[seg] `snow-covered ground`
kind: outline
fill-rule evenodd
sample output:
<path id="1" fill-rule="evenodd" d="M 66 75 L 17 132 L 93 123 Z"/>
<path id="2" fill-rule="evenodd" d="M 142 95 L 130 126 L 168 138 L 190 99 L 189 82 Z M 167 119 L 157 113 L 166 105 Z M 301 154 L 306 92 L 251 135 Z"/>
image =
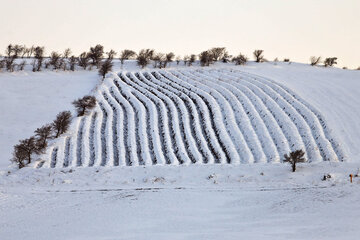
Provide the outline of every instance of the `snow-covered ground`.
<path id="1" fill-rule="evenodd" d="M 348 155 L 347 162 L 324 162 L 299 165 L 297 173 L 291 173 L 289 164 L 267 163 L 231 165 L 148 166 L 49 168 L 26 168 L 19 171 L 5 168 L 11 155 L 12 147 L 19 139 L 30 136 L 36 127 L 53 120 L 58 111 L 72 109 L 71 101 L 90 92 L 98 82 L 97 72 L 55 73 L 51 72 L 33 73 L 0 73 L 0 131 L 0 239 L 192 239 L 353 239 L 360 235 L 358 224 L 360 220 L 360 177 L 355 177 L 353 183 L 349 183 L 349 174 L 359 174 L 360 162 L 359 150 L 360 138 L 360 128 L 357 123 L 360 119 L 360 71 L 343 70 L 332 68 L 312 67 L 302 64 L 273 63 L 251 64 L 231 68 L 269 78 L 289 88 L 317 109 L 325 118 L 327 125 L 333 132 Z M 122 70 L 139 70 L 131 61 Z M 227 69 L 229 65 L 217 64 L 209 70 Z M 329 174 L 332 178 L 322 181 L 323 176 Z M 121 69 L 117 64 L 115 71 Z"/>

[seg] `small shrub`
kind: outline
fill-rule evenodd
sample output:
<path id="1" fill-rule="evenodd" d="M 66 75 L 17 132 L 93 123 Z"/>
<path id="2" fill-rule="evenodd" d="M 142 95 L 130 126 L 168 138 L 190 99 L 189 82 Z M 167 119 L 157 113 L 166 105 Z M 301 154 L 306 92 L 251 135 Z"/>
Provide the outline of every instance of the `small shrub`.
<path id="1" fill-rule="evenodd" d="M 331 58 L 326 58 L 324 61 L 324 63 L 325 67 L 331 66 L 330 67 L 336 64 L 337 64 L 337 57 L 329 57 Z"/>
<path id="2" fill-rule="evenodd" d="M 94 96 L 90 96 L 88 95 L 76 100 L 71 103 L 75 106 L 78 116 L 82 116 L 87 113 L 87 111 L 95 107 L 96 105 L 96 99 Z"/>
<path id="3" fill-rule="evenodd" d="M 135 52 L 131 50 L 126 49 L 124 50 L 120 53 L 120 61 L 122 65 L 124 62 L 124 60 L 127 60 L 132 58 L 136 56 L 136 53 Z"/>
<path id="4" fill-rule="evenodd" d="M 59 136 L 67 131 L 70 125 L 71 119 L 72 116 L 70 111 L 63 111 L 58 114 L 52 124 L 52 127 L 55 133 L 55 138 L 59 137 Z"/>
<path id="5" fill-rule="evenodd" d="M 285 154 L 284 157 L 284 162 L 289 162 L 292 166 L 292 172 L 295 172 L 296 170 L 296 164 L 298 163 L 305 162 L 306 160 L 304 157 L 305 152 L 302 150 L 295 150 L 297 151 L 290 152 L 289 155 Z"/>
<path id="6" fill-rule="evenodd" d="M 263 62 L 264 60 L 263 52 L 265 51 L 262 50 L 256 50 L 253 52 L 254 58 L 255 56 L 255 61 L 258 62 Z"/>
<path id="7" fill-rule="evenodd" d="M 37 152 L 36 143 L 35 137 L 31 137 L 29 138 L 24 140 L 20 140 L 20 143 L 14 146 L 13 159 L 12 157 L 11 161 L 17 164 L 19 168 L 19 169 L 26 166 L 26 165 L 31 163 L 32 158 L 31 157 L 32 154 Z"/>
<path id="8" fill-rule="evenodd" d="M 248 60 L 248 58 L 244 55 L 240 53 L 240 54 L 232 59 L 233 62 L 235 62 L 235 65 L 245 65 Z"/>
<path id="9" fill-rule="evenodd" d="M 111 59 L 108 59 L 106 60 L 102 63 L 100 68 L 99 71 L 99 75 L 104 79 L 106 74 L 111 71 L 112 71 L 113 64 Z"/>
<path id="10" fill-rule="evenodd" d="M 311 66 L 315 66 L 319 64 L 320 62 L 321 64 L 321 57 L 317 57 L 313 56 L 310 58 L 310 62 Z"/>

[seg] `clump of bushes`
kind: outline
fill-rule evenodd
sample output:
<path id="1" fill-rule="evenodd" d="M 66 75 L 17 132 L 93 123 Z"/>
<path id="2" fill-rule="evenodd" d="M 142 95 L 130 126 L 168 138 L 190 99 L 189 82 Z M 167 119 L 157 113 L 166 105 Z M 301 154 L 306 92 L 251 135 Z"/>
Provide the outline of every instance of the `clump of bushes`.
<path id="1" fill-rule="evenodd" d="M 236 65 L 245 65 L 248 60 L 248 58 L 244 55 L 240 53 L 240 54 L 232 59 L 232 60 L 235 64 Z"/>
<path id="2" fill-rule="evenodd" d="M 328 57 L 330 58 L 326 58 L 324 61 L 324 66 L 326 67 L 330 66 L 330 67 L 336 64 L 337 64 L 337 57 Z"/>

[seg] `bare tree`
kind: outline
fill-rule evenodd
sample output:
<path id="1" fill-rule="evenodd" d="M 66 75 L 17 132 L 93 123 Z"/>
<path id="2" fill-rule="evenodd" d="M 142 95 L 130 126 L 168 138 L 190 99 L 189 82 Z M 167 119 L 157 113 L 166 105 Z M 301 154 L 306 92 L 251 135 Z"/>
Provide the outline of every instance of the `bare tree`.
<path id="1" fill-rule="evenodd" d="M 90 49 L 89 56 L 92 61 L 92 65 L 96 66 L 98 67 L 103 56 L 104 50 L 102 45 L 99 44 L 94 47 L 91 47 Z"/>
<path id="2" fill-rule="evenodd" d="M 321 57 L 320 56 L 318 57 L 312 56 L 310 59 L 311 66 L 314 66 L 319 64 L 320 62 L 321 64 Z"/>
<path id="3" fill-rule="evenodd" d="M 45 48 L 43 47 L 38 46 L 34 48 L 34 55 L 36 62 L 35 72 L 36 71 L 40 71 L 41 69 L 42 64 L 44 59 Z M 33 69 L 34 71 L 34 68 Z"/>
<path id="4" fill-rule="evenodd" d="M 56 70 L 60 68 L 61 66 L 61 55 L 58 53 L 53 51 L 50 56 L 50 59 L 49 64 L 52 65 L 54 70 Z"/>
<path id="5" fill-rule="evenodd" d="M 185 54 L 183 61 L 185 66 L 186 66 L 190 59 L 190 56 L 186 55 Z"/>
<path id="6" fill-rule="evenodd" d="M 210 48 L 212 49 L 208 50 L 209 54 L 211 55 L 213 59 L 211 60 L 216 61 L 217 61 L 224 58 L 225 55 L 229 55 L 228 54 L 225 47 L 216 47 L 214 48 Z"/>
<path id="7" fill-rule="evenodd" d="M 79 66 L 83 68 L 85 71 L 88 65 L 89 65 L 90 59 L 89 54 L 85 52 L 84 52 L 82 53 L 81 53 L 77 61 L 78 61 Z"/>
<path id="8" fill-rule="evenodd" d="M 331 58 L 326 58 L 324 61 L 324 63 L 325 67 L 331 66 L 330 67 L 336 64 L 337 64 L 337 57 L 329 57 Z"/>
<path id="9" fill-rule="evenodd" d="M 296 170 L 296 164 L 299 163 L 305 162 L 307 160 L 304 157 L 305 152 L 302 150 L 295 150 L 297 151 L 290 152 L 289 155 L 287 154 L 284 155 L 284 162 L 289 162 L 292 166 L 292 171 L 295 172 Z"/>
<path id="10" fill-rule="evenodd" d="M 40 128 L 38 128 L 34 131 L 36 138 L 36 147 L 38 152 L 43 152 L 43 151 L 47 146 L 47 141 L 52 138 L 52 134 L 53 134 L 52 130 L 53 130 L 51 125 L 49 124 L 45 125 Z"/>
<path id="11" fill-rule="evenodd" d="M 154 50 L 152 49 L 141 49 L 137 57 L 137 61 L 138 65 L 142 67 L 143 68 L 149 64 L 150 60 L 152 60 L 154 57 Z"/>
<path id="12" fill-rule="evenodd" d="M 233 62 L 235 62 L 235 65 L 245 65 L 248 60 L 248 58 L 244 55 L 240 53 L 240 54 L 232 59 Z"/>
<path id="13" fill-rule="evenodd" d="M 72 102 L 73 105 L 75 106 L 78 116 L 82 116 L 87 113 L 87 111 L 95 107 L 96 105 L 96 99 L 94 96 L 90 96 L 88 95 L 81 98 L 80 98 Z"/>
<path id="14" fill-rule="evenodd" d="M 165 55 L 165 61 L 163 65 L 164 65 L 163 67 L 165 68 L 167 65 L 168 64 L 172 62 L 173 62 L 173 60 L 175 56 L 176 55 L 172 52 L 168 53 Z"/>
<path id="15" fill-rule="evenodd" d="M 70 48 L 66 48 L 64 51 L 63 56 L 65 59 L 69 58 L 71 54 L 72 53 Z"/>
<path id="16" fill-rule="evenodd" d="M 134 51 L 127 49 L 123 50 L 120 54 L 120 61 L 122 65 L 124 62 L 124 60 L 127 60 L 132 58 L 136 56 L 136 53 Z"/>
<path id="17" fill-rule="evenodd" d="M 208 50 L 209 51 L 204 51 L 199 54 L 199 58 L 201 66 L 208 66 L 213 63 L 214 58 L 215 59 L 212 54 L 212 52 Z"/>
<path id="18" fill-rule="evenodd" d="M 73 71 L 75 70 L 75 66 L 77 62 L 77 58 L 73 55 L 69 58 L 70 70 Z"/>
<path id="19" fill-rule="evenodd" d="M 153 66 L 154 68 L 158 68 L 157 67 L 161 68 L 162 66 L 161 62 L 164 60 L 165 54 L 163 53 L 155 53 L 153 57 L 152 56 Z"/>
<path id="20" fill-rule="evenodd" d="M 258 62 L 263 62 L 264 60 L 263 52 L 265 51 L 262 50 L 256 50 L 253 52 L 254 58 L 255 56 L 255 61 Z"/>
<path id="21" fill-rule="evenodd" d="M 108 52 L 106 52 L 106 53 L 108 57 L 108 59 L 109 59 L 113 60 L 117 53 L 118 52 L 116 52 L 112 49 Z"/>
<path id="22" fill-rule="evenodd" d="M 13 159 L 12 157 L 11 161 L 17 164 L 19 168 L 21 168 L 31 163 L 32 158 L 31 157 L 33 153 L 37 152 L 36 143 L 35 137 L 30 137 L 30 138 L 22 140 L 20 140 L 20 143 L 14 146 Z"/>
<path id="23" fill-rule="evenodd" d="M 113 64 L 111 60 L 112 59 L 108 59 L 104 61 L 101 64 L 101 66 L 99 70 L 99 75 L 104 79 L 107 73 L 111 71 L 112 71 Z"/>
<path id="24" fill-rule="evenodd" d="M 188 66 L 191 66 L 196 60 L 196 55 L 195 54 L 191 54 L 189 59 L 188 62 Z"/>
<path id="25" fill-rule="evenodd" d="M 58 114 L 52 124 L 52 127 L 55 133 L 55 138 L 59 137 L 59 136 L 67 131 L 69 127 L 71 120 L 71 118 L 72 116 L 70 111 L 63 111 Z"/>

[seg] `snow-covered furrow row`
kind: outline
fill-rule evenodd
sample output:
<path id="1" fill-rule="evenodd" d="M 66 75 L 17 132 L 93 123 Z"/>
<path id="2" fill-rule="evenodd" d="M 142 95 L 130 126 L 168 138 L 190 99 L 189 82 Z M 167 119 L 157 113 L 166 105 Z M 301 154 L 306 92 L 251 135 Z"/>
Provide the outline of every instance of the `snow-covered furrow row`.
<path id="1" fill-rule="evenodd" d="M 319 147 L 322 151 L 335 151 L 336 157 L 325 158 L 325 160 L 336 161 L 342 161 L 346 159 L 346 154 L 341 147 L 338 141 L 332 136 L 331 132 L 327 126 L 323 116 L 314 107 L 309 104 L 290 89 L 274 81 L 254 74 L 250 75 L 246 73 L 242 72 L 237 72 L 242 76 L 247 76 L 251 78 L 262 82 L 266 82 L 267 86 L 272 88 L 273 90 L 277 92 L 298 111 L 309 125 L 313 132 L 314 138 L 318 141 Z M 331 153 L 327 153 L 328 156 L 334 155 Z M 332 146 L 330 148 L 329 142 Z"/>
<path id="2" fill-rule="evenodd" d="M 177 157 L 181 157 L 178 152 L 175 152 L 176 142 L 173 132 L 171 117 L 171 114 L 168 118 L 169 113 L 164 102 L 159 98 L 157 96 L 153 89 L 151 88 L 143 82 L 145 78 L 141 73 L 137 73 L 129 79 L 124 77 L 125 84 L 126 83 L 134 89 L 136 90 L 140 97 L 141 95 L 147 98 L 147 101 L 144 97 L 144 101 L 150 106 L 148 107 L 152 109 L 153 115 L 157 114 L 158 129 L 154 130 L 154 134 L 158 131 L 161 145 L 161 149 L 158 148 L 157 152 L 158 158 L 162 160 L 159 164 L 163 163 L 170 164 L 177 164 L 180 162 Z M 155 118 L 153 123 L 157 123 L 156 122 Z M 153 126 L 156 128 L 156 125 Z"/>
<path id="3" fill-rule="evenodd" d="M 104 119 L 103 112 L 101 109 L 99 102 L 98 101 L 94 110 L 97 114 L 94 131 L 94 153 L 95 159 L 94 157 L 94 162 L 92 162 L 90 166 L 97 166 L 95 167 L 101 166 L 101 163 L 103 159 L 103 148 L 105 144 L 104 143 L 102 135 L 103 129 L 103 121 Z"/>
<path id="4" fill-rule="evenodd" d="M 89 134 L 89 148 L 90 156 L 89 160 L 85 159 L 84 160 L 84 166 L 90 166 L 90 167 L 94 165 L 95 159 L 95 127 L 97 116 L 97 112 L 95 111 L 93 111 L 91 117 L 91 122 Z"/>
<path id="5" fill-rule="evenodd" d="M 201 128 L 212 152 L 215 158 L 214 163 L 225 163 L 229 157 L 227 156 L 224 144 L 221 140 L 217 126 L 214 122 L 213 114 L 211 114 L 211 110 L 206 101 L 199 95 L 190 89 L 194 87 L 187 83 L 178 77 L 178 75 L 168 72 L 164 71 L 162 73 L 170 82 L 169 83 L 173 88 L 178 90 L 189 96 L 195 105 L 198 110 L 199 118 L 201 121 Z M 208 161 L 209 164 L 214 162 Z"/>
<path id="6" fill-rule="evenodd" d="M 227 130 L 226 129 L 222 113 L 221 114 L 221 109 L 213 97 L 205 91 L 193 85 L 191 80 L 185 75 L 180 72 L 176 71 L 169 71 L 174 75 L 183 80 L 186 84 L 182 85 L 190 91 L 195 92 L 204 102 L 208 108 L 211 121 L 218 139 L 226 156 L 226 159 L 222 158 L 220 163 L 240 163 L 240 157 L 231 139 Z"/>
<path id="7" fill-rule="evenodd" d="M 126 149 L 126 164 L 131 166 L 135 166 L 139 165 L 137 150 L 135 130 L 135 116 L 134 111 L 132 107 L 126 99 L 120 94 L 118 86 L 116 86 L 118 80 L 120 79 L 115 79 L 113 83 L 111 83 L 110 88 L 110 93 L 122 108 L 124 115 L 125 124 L 124 125 L 124 142 Z"/>
<path id="8" fill-rule="evenodd" d="M 57 156 L 58 148 L 56 147 L 55 146 L 52 150 L 51 158 L 51 162 L 50 167 L 53 168 L 56 166 L 57 160 Z"/>
<path id="9" fill-rule="evenodd" d="M 81 119 L 80 117 L 76 117 L 72 124 L 70 131 L 73 133 L 70 142 L 69 157 L 68 166 L 75 167 L 77 166 L 77 160 L 78 144 L 78 140 L 79 136 Z"/>
<path id="10" fill-rule="evenodd" d="M 86 168 L 89 164 L 90 156 L 91 153 L 90 152 L 91 143 L 90 145 L 90 132 L 92 129 L 91 127 L 92 115 L 95 113 L 91 112 L 90 111 L 89 115 L 84 116 L 82 130 L 83 128 L 82 134 L 81 149 L 81 162 L 80 166 L 86 166 Z"/>
<path id="11" fill-rule="evenodd" d="M 113 110 L 104 97 L 103 93 L 98 92 L 97 97 L 100 107 L 103 113 L 102 134 L 102 153 L 103 151 L 101 166 L 112 166 L 114 165 L 114 161 L 113 138 Z"/>
<path id="12" fill-rule="evenodd" d="M 237 117 L 240 122 L 238 124 L 242 125 L 242 129 L 244 129 L 245 134 L 251 135 L 245 138 L 253 138 L 252 142 L 253 141 L 259 141 L 267 162 L 279 162 L 280 160 L 279 154 L 274 142 L 268 131 L 263 119 L 260 116 L 258 112 L 247 96 L 241 91 L 237 88 L 230 84 L 226 82 L 222 81 L 219 85 L 221 85 L 230 91 L 237 99 L 241 105 L 241 107 L 237 105 L 238 113 Z M 256 162 L 262 162 L 261 154 L 260 157 Z M 245 130 L 249 128 L 250 134 Z"/>
<path id="13" fill-rule="evenodd" d="M 68 138 L 64 137 L 60 137 L 56 143 L 56 146 L 58 150 L 57 152 L 57 156 L 56 163 L 54 167 L 57 168 L 62 168 L 64 165 L 65 156 L 66 140 Z"/>
<path id="14" fill-rule="evenodd" d="M 225 129 L 230 137 L 233 145 L 234 145 L 237 155 L 235 158 L 231 157 L 231 163 L 235 164 L 244 163 L 250 163 L 254 162 L 254 157 L 251 152 L 236 122 L 235 118 L 234 113 L 228 101 L 214 88 L 212 88 L 202 83 L 202 79 L 199 78 L 188 71 L 182 70 L 180 73 L 187 77 L 189 83 L 209 94 L 207 95 L 211 96 L 212 103 L 212 107 L 219 106 L 219 112 L 225 125 Z"/>
<path id="15" fill-rule="evenodd" d="M 73 165 L 78 166 L 82 166 L 82 160 L 83 144 L 82 146 L 83 140 L 83 135 L 84 125 L 85 117 L 82 117 L 80 121 L 78 130 L 77 135 L 77 146 L 78 146 L 76 150 L 76 161 L 74 161 Z"/>
<path id="16" fill-rule="evenodd" d="M 211 148 L 211 144 L 205 133 L 204 128 L 200 122 L 200 114 L 197 109 L 197 108 L 191 98 L 182 91 L 180 91 L 176 88 L 172 86 L 172 83 L 166 76 L 163 72 L 159 72 L 160 76 L 162 82 L 166 84 L 162 86 L 172 92 L 173 92 L 181 98 L 185 105 L 190 115 L 190 124 L 192 135 L 197 139 L 196 143 L 198 148 L 201 152 L 204 157 L 204 163 L 214 163 L 215 161 L 214 157 L 216 157 L 216 152 Z"/>
<path id="17" fill-rule="evenodd" d="M 257 136 L 251 123 L 249 118 L 245 112 L 240 102 L 232 92 L 225 87 L 227 85 L 210 75 L 209 76 L 207 71 L 193 71 L 192 74 L 204 80 L 204 83 L 212 88 L 217 89 L 220 94 L 229 102 L 234 114 L 236 122 L 240 130 L 242 135 L 244 136 L 244 140 L 251 152 L 254 157 L 255 162 L 267 162 L 267 157 L 264 152 L 261 144 Z"/>
<path id="18" fill-rule="evenodd" d="M 317 129 L 312 130 L 308 124 L 298 111 L 287 101 L 283 98 L 281 94 L 280 94 L 275 91 L 262 81 L 258 81 L 254 79 L 248 79 L 250 78 L 242 75 L 241 80 L 246 81 L 260 88 L 265 93 L 274 100 L 291 119 L 297 127 L 305 145 L 307 154 L 308 154 L 309 161 L 315 162 L 322 161 L 323 157 L 326 160 L 329 156 L 328 150 L 324 150 L 322 144 L 318 141 L 316 141 L 314 137 L 314 133 Z M 332 150 L 330 146 L 326 146 L 326 149 Z"/>
<path id="19" fill-rule="evenodd" d="M 69 165 L 69 158 L 70 146 L 70 142 L 71 138 L 70 137 L 66 137 L 65 144 L 64 152 L 64 156 L 63 167 L 68 167 Z"/>
<path id="20" fill-rule="evenodd" d="M 122 109 L 116 101 L 112 96 L 107 86 L 103 86 L 102 91 L 103 91 L 103 95 L 106 100 L 111 107 L 113 111 L 113 123 L 112 127 L 113 135 L 113 144 L 114 158 L 113 165 L 116 166 L 125 166 L 126 164 L 126 152 L 124 136 L 124 126 L 125 126 L 123 113 Z"/>
<path id="21" fill-rule="evenodd" d="M 258 87 L 251 84 L 245 81 L 240 81 L 236 82 L 241 85 L 246 87 L 261 99 L 261 100 L 270 112 L 278 125 L 281 129 L 289 144 L 290 151 L 294 151 L 299 149 L 303 149 L 305 153 L 305 157 L 307 158 L 307 152 L 302 138 L 296 126 L 289 116 L 285 113 L 281 107 Z M 235 79 L 228 75 L 226 76 L 233 80 Z"/>
<path id="22" fill-rule="evenodd" d="M 178 111 L 174 102 L 167 96 L 160 91 L 161 89 L 160 87 L 150 81 L 150 79 L 155 78 L 151 74 L 145 73 L 139 76 L 143 76 L 142 81 L 144 83 L 152 90 L 155 95 L 163 101 L 167 109 L 168 118 L 170 121 L 169 123 L 172 127 L 171 136 L 175 140 L 173 145 L 174 151 L 178 158 L 179 164 L 189 164 L 192 162 L 191 157 L 189 154 L 190 149 L 186 149 L 185 144 L 184 133 L 181 129 L 180 118 L 178 115 Z"/>
<path id="23" fill-rule="evenodd" d="M 193 127 L 195 125 L 191 121 L 193 118 L 192 114 L 186 106 L 183 100 L 177 95 L 173 93 L 173 89 L 167 89 L 167 85 L 163 82 L 165 79 L 159 74 L 153 71 L 152 76 L 155 78 L 152 78 L 152 82 L 162 87 L 162 92 L 170 98 L 174 102 L 179 114 L 181 117 L 179 121 L 184 132 L 185 145 L 189 150 L 189 156 L 191 156 L 192 163 L 201 163 L 205 162 L 206 157 L 203 153 L 202 145 L 200 144 L 200 140 L 194 132 L 195 131 Z"/>

